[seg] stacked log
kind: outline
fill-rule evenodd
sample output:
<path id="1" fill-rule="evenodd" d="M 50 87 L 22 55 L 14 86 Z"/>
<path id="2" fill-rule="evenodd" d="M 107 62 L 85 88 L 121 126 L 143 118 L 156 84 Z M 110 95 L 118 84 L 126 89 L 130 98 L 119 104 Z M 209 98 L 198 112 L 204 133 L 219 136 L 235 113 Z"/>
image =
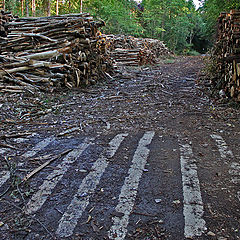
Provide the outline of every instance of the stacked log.
<path id="1" fill-rule="evenodd" d="M 125 65 L 132 66 L 138 66 L 139 64 L 139 55 L 140 49 L 128 49 L 116 48 L 115 50 L 111 52 L 111 56 L 115 61 L 118 67 L 119 66 Z"/>
<path id="2" fill-rule="evenodd" d="M 141 39 L 140 44 L 149 50 L 151 50 L 156 57 L 159 58 L 163 56 L 170 56 L 174 54 L 166 47 L 166 46 L 163 41 L 161 41 L 157 39 L 145 38 L 146 39 Z"/>
<path id="3" fill-rule="evenodd" d="M 111 56 L 115 61 L 117 66 L 122 65 L 134 66 L 145 65 L 151 65 L 157 62 L 157 59 L 163 56 L 168 56 L 173 55 L 167 48 L 162 41 L 156 39 L 144 38 L 146 39 L 140 38 L 136 38 L 131 36 L 119 35 L 106 35 L 106 46 Z"/>
<path id="4" fill-rule="evenodd" d="M 8 30 L 7 25 L 8 23 L 14 19 L 14 18 L 11 12 L 4 12 L 3 9 L 0 13 L 0 37 L 6 37 L 7 35 Z"/>
<path id="5" fill-rule="evenodd" d="M 215 61 L 215 70 L 216 72 L 215 77 L 213 80 L 213 84 L 218 90 L 223 89 L 227 96 L 232 98 L 235 100 L 240 101 L 240 10 L 231 10 L 230 13 L 221 13 L 218 19 L 218 32 L 217 39 L 214 52 L 212 57 Z"/>
<path id="6" fill-rule="evenodd" d="M 101 40 L 98 33 L 98 28 L 104 26 L 104 22 L 97 22 L 87 13 L 81 14 L 71 14 L 58 16 L 44 17 L 19 18 L 6 24 L 8 33 L 6 37 L 1 37 L 0 42 L 1 55 L 0 56 L 0 87 L 1 91 L 22 91 L 27 90 L 33 92 L 36 90 L 47 90 L 52 91 L 57 87 L 65 86 L 69 88 L 84 86 L 95 83 L 97 81 L 108 76 L 107 71 L 111 69 L 111 64 L 108 60 L 106 55 L 99 43 Z M 16 87 L 10 87 L 5 84 L 14 83 Z"/>

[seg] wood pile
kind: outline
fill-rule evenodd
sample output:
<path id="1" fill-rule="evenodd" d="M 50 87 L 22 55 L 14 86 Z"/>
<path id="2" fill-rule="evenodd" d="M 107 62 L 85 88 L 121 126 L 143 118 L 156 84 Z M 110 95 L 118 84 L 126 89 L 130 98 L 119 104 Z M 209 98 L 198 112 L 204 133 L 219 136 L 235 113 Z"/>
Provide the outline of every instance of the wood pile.
<path id="1" fill-rule="evenodd" d="M 215 47 L 212 58 L 214 59 L 215 68 L 216 74 L 213 80 L 213 85 L 219 90 L 223 90 L 227 96 L 232 98 L 240 102 L 240 10 L 231 10 L 230 13 L 221 13 L 218 19 L 218 32 L 217 39 Z"/>
<path id="2" fill-rule="evenodd" d="M 0 37 L 6 37 L 7 35 L 8 30 L 7 25 L 9 22 L 14 20 L 14 18 L 11 12 L 4 12 L 3 9 L 0 13 Z"/>
<path id="3" fill-rule="evenodd" d="M 170 51 L 169 50 L 164 43 L 164 42 L 157 39 L 144 38 L 146 39 L 141 39 L 141 41 L 140 41 L 142 46 L 148 48 L 146 49 L 151 50 L 156 57 L 159 58 L 163 56 L 170 56 L 174 54 Z"/>
<path id="4" fill-rule="evenodd" d="M 7 35 L 0 37 L 0 91 L 5 92 L 21 92 L 25 91 L 34 92 L 39 90 L 52 91 L 58 87 L 66 86 L 70 88 L 89 85 L 109 76 L 107 72 L 112 70 L 111 63 L 105 53 L 104 43 L 99 36 L 98 28 L 104 26 L 104 22 L 97 22 L 87 13 L 81 14 L 71 14 L 58 16 L 44 17 L 37 17 L 19 18 L 4 24 Z"/>
<path id="5" fill-rule="evenodd" d="M 157 62 L 157 59 L 163 56 L 168 56 L 173 55 L 167 48 L 162 41 L 156 39 L 144 38 L 146 39 L 140 38 L 136 38 L 131 36 L 117 35 L 118 36 L 112 35 L 106 35 L 106 46 L 109 52 L 111 57 L 115 60 L 117 66 L 121 65 L 134 66 L 145 65 L 149 64 L 151 65 Z"/>
<path id="6" fill-rule="evenodd" d="M 110 53 L 110 55 L 115 61 L 118 66 L 124 65 L 133 66 L 138 66 L 139 64 L 139 57 L 140 49 L 128 49 L 116 48 L 115 50 Z"/>

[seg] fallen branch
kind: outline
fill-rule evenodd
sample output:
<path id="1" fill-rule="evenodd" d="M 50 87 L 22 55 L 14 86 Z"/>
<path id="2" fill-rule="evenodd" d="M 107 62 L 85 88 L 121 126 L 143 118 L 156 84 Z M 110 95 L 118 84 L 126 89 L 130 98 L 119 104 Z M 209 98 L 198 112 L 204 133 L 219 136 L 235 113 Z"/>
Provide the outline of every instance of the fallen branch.
<path id="1" fill-rule="evenodd" d="M 70 152 L 71 151 L 73 150 L 71 149 L 69 149 L 65 151 L 53 158 L 41 165 L 28 174 L 23 178 L 22 183 L 26 181 L 32 177 L 34 175 L 40 171 L 54 161 Z"/>
<path id="2" fill-rule="evenodd" d="M 70 129 L 68 129 L 58 134 L 57 137 L 63 136 L 67 134 L 71 133 L 75 131 L 79 131 L 81 129 L 78 127 L 74 127 Z"/>
<path id="3" fill-rule="evenodd" d="M 31 135 L 33 134 L 28 132 L 24 132 L 22 133 L 10 134 L 0 135 L 0 139 L 14 138 L 18 138 L 29 135 Z"/>
<path id="4" fill-rule="evenodd" d="M 4 148 L 8 148 L 16 150 L 20 150 L 19 149 L 13 146 L 8 144 L 0 143 L 0 146 Z"/>

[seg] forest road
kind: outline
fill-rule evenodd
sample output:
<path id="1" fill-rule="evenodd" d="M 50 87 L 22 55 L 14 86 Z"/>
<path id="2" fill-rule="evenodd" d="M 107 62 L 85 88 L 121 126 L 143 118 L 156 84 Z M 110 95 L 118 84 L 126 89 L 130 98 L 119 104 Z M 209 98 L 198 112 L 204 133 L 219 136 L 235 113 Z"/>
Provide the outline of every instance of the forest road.
<path id="1" fill-rule="evenodd" d="M 119 240 L 128 239 L 150 240 L 159 239 L 181 240 L 186 239 L 240 239 L 240 137 L 239 112 L 225 104 L 212 101 L 203 91 L 199 79 L 203 65 L 203 57 L 179 57 L 175 59 L 166 60 L 156 66 L 136 68 L 123 67 L 119 73 L 119 77 L 85 90 L 37 96 L 25 96 L 11 95 L 7 97 L 1 96 L 2 117 L 1 136 L 8 133 L 30 133 L 19 137 L 5 137 L 1 143 L 0 188 L 0 239 L 32 240 L 49 239 L 77 239 L 92 240 L 115 239 Z M 21 182 L 26 177 L 26 181 Z"/>

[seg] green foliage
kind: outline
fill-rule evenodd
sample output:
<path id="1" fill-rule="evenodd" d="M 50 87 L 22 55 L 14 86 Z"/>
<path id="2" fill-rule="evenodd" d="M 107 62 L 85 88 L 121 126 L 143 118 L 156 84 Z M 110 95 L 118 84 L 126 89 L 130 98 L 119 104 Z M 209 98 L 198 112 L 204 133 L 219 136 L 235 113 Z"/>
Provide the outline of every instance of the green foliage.
<path id="1" fill-rule="evenodd" d="M 137 21 L 136 15 L 135 2 L 126 0 L 89 0 L 85 2 L 85 10 L 93 15 L 102 19 L 106 22 L 106 26 L 104 29 L 106 33 L 119 34 L 131 34 L 136 36 L 140 36 L 140 35 L 143 30 L 141 25 Z"/>
<path id="2" fill-rule="evenodd" d="M 200 19 L 200 15 L 196 11 L 194 5 L 192 1 L 180 0 L 171 1 L 169 0 L 143 0 L 143 3 L 145 10 L 143 15 L 144 17 L 143 25 L 145 30 L 143 35 L 146 37 L 158 38 L 166 42 L 169 48 L 173 50 L 173 51 L 182 52 L 189 47 L 195 34 L 200 34 L 201 30 L 200 31 L 201 25 L 199 25 Z"/>
<path id="3" fill-rule="evenodd" d="M 204 0 L 203 3 L 203 13 L 202 15 L 206 23 L 207 32 L 207 36 L 211 39 L 214 35 L 216 32 L 216 27 L 217 19 L 220 13 L 223 12 L 228 12 L 232 9 L 239 9 L 240 7 L 240 1 L 238 0 Z"/>
<path id="4" fill-rule="evenodd" d="M 156 38 L 164 41 L 170 49 L 178 53 L 192 52 L 192 49 L 198 50 L 205 47 L 198 48 L 197 45 L 201 44 L 206 44 L 206 39 L 210 39 L 215 32 L 216 20 L 221 11 L 228 11 L 234 8 L 240 8 L 240 0 L 202 0 L 203 7 L 196 11 L 192 0 L 142 0 L 141 6 L 144 8 L 139 9 L 135 0 L 82 0 L 83 4 L 83 11 L 88 12 L 95 17 L 106 21 L 106 26 L 103 31 L 109 34 L 120 34 L 133 35 L 137 37 L 145 37 Z M 59 14 L 74 13 L 80 12 L 80 8 L 81 0 L 35 0 L 36 4 L 35 16 L 45 16 L 49 13 L 48 9 L 50 5 L 51 15 L 57 14 L 57 1 Z M 6 4 L 6 9 L 12 11 L 15 15 L 24 16 L 28 15 L 33 17 L 32 5 L 33 0 L 5 0 Z"/>

